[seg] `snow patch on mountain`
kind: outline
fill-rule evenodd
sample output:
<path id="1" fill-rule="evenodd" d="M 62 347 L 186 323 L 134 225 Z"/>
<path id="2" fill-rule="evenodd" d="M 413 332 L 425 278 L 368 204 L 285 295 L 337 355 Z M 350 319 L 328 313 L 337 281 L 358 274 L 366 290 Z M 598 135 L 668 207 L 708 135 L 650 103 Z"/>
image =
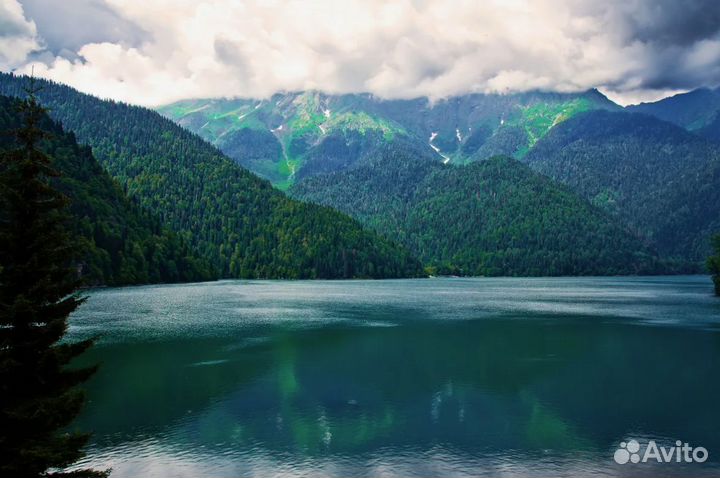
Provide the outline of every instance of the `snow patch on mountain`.
<path id="1" fill-rule="evenodd" d="M 437 132 L 431 132 L 431 135 L 429 139 L 428 143 L 433 150 L 443 158 L 443 163 L 446 164 L 450 161 L 450 157 L 442 153 L 438 147 L 431 143 L 437 136 Z"/>
<path id="2" fill-rule="evenodd" d="M 186 112 L 185 114 L 187 115 L 199 112 L 208 108 L 211 105 L 208 103 L 204 105 L 192 110 Z"/>

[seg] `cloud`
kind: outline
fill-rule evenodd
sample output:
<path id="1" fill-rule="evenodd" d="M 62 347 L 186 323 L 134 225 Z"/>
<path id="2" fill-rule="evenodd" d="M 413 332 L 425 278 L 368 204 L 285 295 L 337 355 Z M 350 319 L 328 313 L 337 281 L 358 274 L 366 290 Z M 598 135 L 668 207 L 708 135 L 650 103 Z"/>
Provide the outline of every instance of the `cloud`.
<path id="1" fill-rule="evenodd" d="M 503 1 L 379 0 L 221 0 L 201 2 L 194 0 L 70 0 L 72 7 L 45 8 L 50 1 L 25 0 L 25 18 L 17 7 L 13 16 L 23 25 L 38 25 L 25 37 L 47 43 L 43 58 L 30 54 L 38 45 L 23 50 L 26 59 L 18 71 L 27 72 L 33 63 L 36 73 L 100 96 L 153 105 L 184 98 L 230 96 L 265 97 L 282 90 L 320 89 L 330 93 L 370 92 L 382 97 L 402 98 L 428 96 L 434 99 L 469 92 L 509 92 L 539 89 L 569 92 L 598 87 L 624 102 L 716 83 L 720 77 L 720 5 L 715 0 L 678 2 L 674 0 L 507 0 Z M 4 62 L 4 70 L 23 62 Z M 15 1 L 1 0 L 4 4 L 17 6 Z M 4 39 L 0 39 L 0 52 L 5 51 Z M 2 22 L 7 13 L 0 9 Z"/>
<path id="2" fill-rule="evenodd" d="M 22 64 L 32 52 L 38 50 L 42 47 L 37 37 L 37 31 L 35 23 L 26 19 L 21 5 L 14 0 L 0 0 L 0 70 L 10 70 Z"/>
<path id="3" fill-rule="evenodd" d="M 121 44 L 130 47 L 139 45 L 144 41 L 150 39 L 150 34 L 142 30 L 136 25 L 122 17 L 119 11 L 113 10 L 102 0 L 65 0 L 59 1 L 37 0 L 21 0 L 26 16 L 34 21 L 43 38 L 47 50 L 55 55 L 61 55 L 73 57 L 82 46 L 91 43 L 109 42 Z"/>
<path id="4" fill-rule="evenodd" d="M 712 36 L 716 36 L 720 30 L 720 10 L 717 6 L 717 2 L 706 0 L 685 0 L 681 2 L 674 0 L 658 0 L 651 2 L 633 0 L 622 4 L 617 20 L 623 23 L 628 35 L 640 41 L 669 46 L 675 45 L 688 46 Z"/>

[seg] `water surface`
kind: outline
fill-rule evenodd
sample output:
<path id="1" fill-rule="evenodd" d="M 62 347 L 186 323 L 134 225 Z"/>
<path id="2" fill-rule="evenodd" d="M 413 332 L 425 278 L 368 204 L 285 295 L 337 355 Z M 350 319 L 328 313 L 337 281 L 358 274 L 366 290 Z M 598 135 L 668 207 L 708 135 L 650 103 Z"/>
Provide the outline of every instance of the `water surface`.
<path id="1" fill-rule="evenodd" d="M 74 426 L 95 432 L 84 465 L 113 468 L 113 477 L 366 476 L 696 476 L 720 474 L 720 305 L 706 276 L 635 278 L 447 279 L 380 281 L 226 281 L 200 284 L 96 290 L 71 320 L 70 336 L 75 339 L 102 334 L 99 344 L 82 359 L 102 366 L 88 385 L 89 404 Z M 612 457 L 620 442 L 633 439 L 671 446 L 678 440 L 707 448 L 711 459 L 702 464 L 616 464 Z"/>

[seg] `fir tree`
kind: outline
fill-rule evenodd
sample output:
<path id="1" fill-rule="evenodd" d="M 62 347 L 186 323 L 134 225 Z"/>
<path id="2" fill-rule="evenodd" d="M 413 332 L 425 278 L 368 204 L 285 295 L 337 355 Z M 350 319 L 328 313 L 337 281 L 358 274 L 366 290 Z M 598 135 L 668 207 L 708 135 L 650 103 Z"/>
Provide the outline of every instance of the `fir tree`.
<path id="1" fill-rule="evenodd" d="M 105 476 L 105 473 L 86 470 L 69 473 L 57 471 L 73 463 L 83 456 L 82 449 L 88 439 L 88 434 L 67 432 L 66 428 L 80 411 L 85 397 L 77 386 L 90 377 L 95 368 L 71 369 L 68 364 L 91 345 L 91 341 L 69 343 L 61 341 L 66 331 L 68 316 L 85 300 L 78 295 L 78 275 L 72 260 L 74 253 L 72 242 L 65 228 L 67 199 L 52 187 L 50 178 L 57 175 L 52 166 L 52 160 L 38 149 L 38 145 L 44 134 L 37 124 L 44 113 L 35 96 L 36 91 L 32 82 L 26 100 L 20 104 L 25 124 L 15 132 L 19 147 L 0 155 L 0 476 Z"/>
<path id="2" fill-rule="evenodd" d="M 712 238 L 712 243 L 714 251 L 714 255 L 708 258 L 707 262 L 707 266 L 708 270 L 712 276 L 712 279 L 714 283 L 716 295 L 720 296 L 720 233 Z"/>

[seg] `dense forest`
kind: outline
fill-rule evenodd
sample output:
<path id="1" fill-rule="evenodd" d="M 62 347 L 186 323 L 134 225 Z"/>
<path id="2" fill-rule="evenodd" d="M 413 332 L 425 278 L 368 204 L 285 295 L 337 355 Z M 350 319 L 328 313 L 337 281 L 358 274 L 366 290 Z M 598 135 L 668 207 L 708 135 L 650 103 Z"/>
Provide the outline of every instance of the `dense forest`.
<path id="1" fill-rule="evenodd" d="M 715 289 L 715 294 L 720 296 L 720 234 L 712 236 L 713 255 L 708 258 L 707 263 L 707 268 L 709 273 L 711 274 Z"/>
<path id="2" fill-rule="evenodd" d="M 707 125 L 702 128 L 698 130 L 698 135 L 699 134 L 707 139 L 716 143 L 720 143 L 720 109 L 711 121 Z"/>
<path id="3" fill-rule="evenodd" d="M 720 226 L 716 212 L 720 207 L 717 139 L 720 122 L 720 90 L 700 89 L 651 103 L 621 108 L 595 90 L 574 94 L 533 92 L 503 95 L 470 94 L 431 102 L 424 98 L 405 100 L 386 100 L 363 94 L 331 95 L 311 91 L 277 94 L 266 100 L 239 99 L 187 100 L 160 109 L 163 113 L 225 149 L 235 159 L 284 187 L 297 183 L 291 194 L 335 207 L 410 247 L 423 261 L 455 263 L 486 264 L 484 259 L 461 260 L 427 237 L 451 236 L 457 227 L 408 216 L 420 199 L 417 188 L 431 166 L 422 162 L 412 163 L 403 181 L 395 182 L 396 164 L 374 160 L 390 149 L 428 161 L 464 164 L 503 154 L 525 161 L 538 172 L 566 184 L 574 192 L 611 216 L 605 219 L 619 224 L 619 228 L 638 239 L 640 256 L 656 253 L 661 260 L 648 268 L 657 272 L 700 272 L 709 251 L 709 235 Z M 240 149 L 229 147 L 236 135 L 263 138 L 259 142 L 245 141 Z M 452 193 L 429 185 L 434 207 L 443 202 L 442 196 Z M 446 213 L 469 214 L 459 191 L 455 207 Z M 467 232 L 468 242 L 461 247 L 500 247 L 473 242 L 477 229 Z M 411 221 L 426 229 L 420 232 L 407 227 Z M 504 261 L 501 270 L 514 270 Z M 530 240 L 528 252 L 538 247 Z M 459 216 L 460 228 L 468 221 Z M 550 267 L 551 274 L 563 268 Z"/>
<path id="4" fill-rule="evenodd" d="M 643 103 L 626 107 L 626 111 L 646 114 L 673 123 L 714 142 L 720 143 L 720 88 L 713 89 L 707 88 L 699 88 L 686 93 L 682 93 L 650 103 Z"/>
<path id="5" fill-rule="evenodd" d="M 712 233 L 720 229 L 720 147 L 673 124 L 640 114 L 595 111 L 581 114 L 558 125 L 530 151 L 525 159 L 532 168 L 567 185 L 594 204 L 616 216 L 652 244 L 664 258 L 675 261 L 684 270 L 699 271 L 710 250 L 709 240 Z"/>
<path id="6" fill-rule="evenodd" d="M 677 125 L 692 131 L 701 129 L 711 121 L 720 109 L 720 89 L 699 88 L 686 93 L 682 93 L 653 102 L 627 106 L 625 111 L 635 113 L 643 113 Z"/>
<path id="7" fill-rule="evenodd" d="M 95 156 L 101 164 L 139 205 L 181 236 L 224 277 L 263 278 L 302 278 L 401 277 L 422 274 L 421 265 L 405 249 L 366 230 L 356 221 L 329 208 L 305 204 L 293 200 L 238 165 L 200 138 L 150 110 L 84 95 L 69 87 L 48 81 L 37 81 L 42 88 L 38 95 L 41 102 L 49 107 L 51 116 L 76 134 L 80 142 L 90 145 Z M 0 93 L 12 96 L 22 96 L 26 78 L 2 73 L 0 77 Z"/>
<path id="8" fill-rule="evenodd" d="M 397 238 L 426 263 L 430 273 L 469 275 L 567 275 L 652 273 L 661 269 L 653 252 L 628 231 L 619 226 L 605 213 L 514 159 L 498 157 L 464 166 L 445 165 L 429 157 L 398 148 L 388 148 L 376 157 L 347 171 L 308 178 L 290 190 L 297 197 L 333 206 L 350 214 L 388 236 Z"/>
<path id="9" fill-rule="evenodd" d="M 89 148 L 78 145 L 73 134 L 65 132 L 60 125 L 43 115 L 38 125 L 47 135 L 38 145 L 53 161 L 53 166 L 61 176 L 52 179 L 55 187 L 70 199 L 69 229 L 80 251 L 77 264 L 86 285 L 122 285 L 127 284 L 208 280 L 217 277 L 207 262 L 197 258 L 182 237 L 162 228 L 157 220 L 153 219 L 125 196 L 122 190 L 98 164 Z M 18 99 L 0 96 L 0 151 L 18 147 L 13 132 L 23 125 Z"/>

